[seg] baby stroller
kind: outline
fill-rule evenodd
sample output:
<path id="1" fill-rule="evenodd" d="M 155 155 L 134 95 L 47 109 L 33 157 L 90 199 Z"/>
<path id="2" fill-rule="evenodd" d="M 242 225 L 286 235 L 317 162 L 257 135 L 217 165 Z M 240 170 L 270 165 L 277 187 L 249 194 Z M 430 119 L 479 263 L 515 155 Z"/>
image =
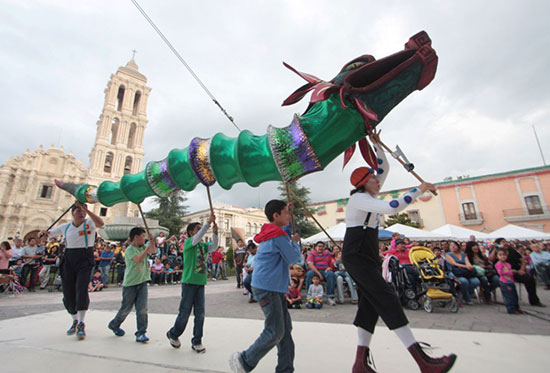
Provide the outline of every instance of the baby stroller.
<path id="1" fill-rule="evenodd" d="M 442 307 L 448 307 L 449 311 L 454 313 L 458 312 L 459 307 L 449 285 L 446 280 L 444 273 L 439 263 L 430 249 L 420 246 L 410 248 L 409 255 L 411 263 L 415 265 L 419 272 L 421 281 L 423 303 L 425 311 L 429 313 L 433 312 L 433 305 L 435 301 Z"/>
<path id="2" fill-rule="evenodd" d="M 48 288 L 48 292 L 62 291 L 62 281 L 61 277 L 59 273 L 56 273 L 53 283 Z"/>
<path id="3" fill-rule="evenodd" d="M 408 307 L 409 309 L 416 310 L 420 307 L 418 300 L 419 296 L 417 293 L 408 277 L 407 271 L 399 264 L 399 259 L 395 256 L 392 255 L 385 258 L 383 267 L 387 267 L 387 275 L 384 276 L 386 280 L 394 289 L 401 302 L 402 305 Z"/>

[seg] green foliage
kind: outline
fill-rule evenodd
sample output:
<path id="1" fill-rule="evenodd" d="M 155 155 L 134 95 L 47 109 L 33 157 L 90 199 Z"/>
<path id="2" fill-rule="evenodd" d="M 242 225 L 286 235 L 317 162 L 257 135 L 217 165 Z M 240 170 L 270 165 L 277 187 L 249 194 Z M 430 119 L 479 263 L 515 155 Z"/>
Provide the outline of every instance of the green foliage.
<path id="1" fill-rule="evenodd" d="M 385 221 L 386 227 L 390 226 L 397 223 L 404 225 L 410 226 L 415 228 L 419 228 L 421 226 L 417 223 L 413 223 L 409 217 L 407 213 L 397 213 L 399 214 L 389 215 L 388 217 Z"/>
<path id="2" fill-rule="evenodd" d="M 234 257 L 233 248 L 231 245 L 226 252 L 226 261 L 227 265 L 229 268 L 233 268 L 234 266 L 233 259 Z"/>
<path id="3" fill-rule="evenodd" d="M 188 206 L 185 206 L 184 203 L 187 199 L 184 192 L 180 190 L 175 192 L 164 198 L 155 198 L 154 202 L 158 204 L 158 207 L 151 210 L 144 215 L 148 218 L 159 220 L 159 225 L 168 228 L 170 232 L 169 236 L 174 235 L 179 236 L 181 230 L 186 223 L 182 217 L 186 212 Z"/>
<path id="4" fill-rule="evenodd" d="M 308 237 L 321 231 L 317 227 L 317 226 L 308 220 L 308 215 L 305 209 L 291 196 L 291 200 L 294 206 L 294 216 L 296 227 L 296 232 L 302 237 Z M 309 198 L 310 192 L 308 188 L 301 186 L 297 182 L 288 185 L 292 191 L 301 201 L 306 206 L 312 202 Z M 281 194 L 281 199 L 284 201 L 288 201 L 285 184 L 283 182 L 277 187 Z M 311 213 L 315 211 L 310 209 Z"/>

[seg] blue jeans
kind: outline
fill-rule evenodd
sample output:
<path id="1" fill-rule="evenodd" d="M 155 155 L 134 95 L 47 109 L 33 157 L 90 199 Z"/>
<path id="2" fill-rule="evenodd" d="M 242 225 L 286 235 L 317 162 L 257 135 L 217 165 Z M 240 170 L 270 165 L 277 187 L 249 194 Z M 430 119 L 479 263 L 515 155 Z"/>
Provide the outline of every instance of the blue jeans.
<path id="1" fill-rule="evenodd" d="M 134 304 L 136 309 L 137 329 L 135 335 L 138 336 L 146 333 L 148 322 L 147 305 L 148 295 L 147 282 L 145 282 L 140 284 L 131 286 L 124 286 L 122 292 L 122 300 L 120 309 L 113 320 L 108 325 L 113 329 L 118 329 L 132 310 Z"/>
<path id="2" fill-rule="evenodd" d="M 249 272 L 247 276 L 243 281 L 243 284 L 244 288 L 248 290 L 251 297 L 253 296 L 253 290 L 251 286 L 253 272 Z"/>
<path id="3" fill-rule="evenodd" d="M 117 283 L 121 284 L 123 283 L 125 268 L 127 267 L 124 265 L 118 265 L 117 268 Z"/>
<path id="4" fill-rule="evenodd" d="M 194 314 L 194 322 L 193 337 L 191 340 L 192 345 L 202 344 L 203 328 L 205 317 L 205 292 L 204 285 L 199 285 L 182 283 L 182 296 L 179 307 L 179 312 L 173 327 L 169 331 L 171 337 L 177 339 L 184 332 L 192 309 Z"/>
<path id="5" fill-rule="evenodd" d="M 469 302 L 471 302 L 471 294 L 474 290 L 476 288 L 480 286 L 480 280 L 476 277 L 470 278 L 468 279 L 464 277 L 457 277 L 457 279 L 461 284 L 461 290 L 463 297 L 464 301 Z"/>
<path id="6" fill-rule="evenodd" d="M 259 362 L 273 347 L 277 346 L 278 352 L 278 363 L 275 372 L 294 372 L 294 368 L 293 364 L 295 353 L 295 346 L 291 334 L 292 324 L 286 301 L 285 294 L 253 288 L 254 295 L 256 299 L 261 307 L 265 317 L 264 328 L 261 334 L 249 348 L 241 353 L 240 358 L 242 364 L 245 371 L 250 372 L 256 367 Z"/>
<path id="7" fill-rule="evenodd" d="M 508 313 L 513 313 L 519 310 L 518 295 L 514 283 L 506 283 L 500 282 L 501 291 L 503 296 L 506 307 Z"/>
<path id="8" fill-rule="evenodd" d="M 327 290 L 327 296 L 330 298 L 334 298 L 334 291 L 336 279 L 336 277 L 333 271 L 329 270 L 325 270 L 325 271 L 320 270 L 319 272 L 321 273 L 324 278 L 326 282 Z M 308 289 L 312 282 L 312 278 L 315 273 L 314 271 L 310 270 L 308 270 L 306 274 L 306 289 Z"/>
<path id="9" fill-rule="evenodd" d="M 351 298 L 354 302 L 358 300 L 358 295 L 354 285 L 354 283 L 351 277 L 347 271 L 339 271 L 335 274 L 337 275 L 337 295 L 338 299 L 342 304 L 344 301 L 344 281 L 346 281 L 351 294 Z"/>
<path id="10" fill-rule="evenodd" d="M 110 264 L 106 264 L 108 265 L 100 266 L 98 268 L 101 274 L 101 281 L 106 287 L 108 284 L 109 280 L 109 276 Z"/>

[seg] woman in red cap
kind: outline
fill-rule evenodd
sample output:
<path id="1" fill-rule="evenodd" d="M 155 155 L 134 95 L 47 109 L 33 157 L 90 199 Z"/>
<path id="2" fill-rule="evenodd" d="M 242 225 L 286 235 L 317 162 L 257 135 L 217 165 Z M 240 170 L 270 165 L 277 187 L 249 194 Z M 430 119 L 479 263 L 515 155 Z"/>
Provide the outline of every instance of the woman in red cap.
<path id="1" fill-rule="evenodd" d="M 391 286 L 383 279 L 378 249 L 379 214 L 395 214 L 402 210 L 426 190 L 435 191 L 435 185 L 425 182 L 400 197 L 388 202 L 376 197 L 388 173 L 389 167 L 383 150 L 379 149 L 379 133 L 373 132 L 370 136 L 376 153 L 378 166 L 376 170 L 365 167 L 356 168 L 351 175 L 351 183 L 354 187 L 346 209 L 346 223 L 347 227 L 342 252 L 345 267 L 357 284 L 359 296 L 359 304 L 354 323 L 358 331 L 358 347 L 352 373 L 375 372 L 370 355 L 369 345 L 379 316 L 383 319 L 386 325 L 395 332 L 416 361 L 421 371 L 426 373 L 445 372 L 450 370 L 456 358 L 454 354 L 438 358 L 432 358 L 425 353 L 413 334 L 399 300 Z"/>

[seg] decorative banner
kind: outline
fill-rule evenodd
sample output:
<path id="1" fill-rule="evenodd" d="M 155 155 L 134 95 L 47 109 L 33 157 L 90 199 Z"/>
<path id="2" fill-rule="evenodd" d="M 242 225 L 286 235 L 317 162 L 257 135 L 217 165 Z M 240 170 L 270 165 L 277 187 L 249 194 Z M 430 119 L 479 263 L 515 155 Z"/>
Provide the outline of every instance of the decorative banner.
<path id="1" fill-rule="evenodd" d="M 325 205 L 322 205 L 318 207 L 316 213 L 319 215 L 325 215 L 327 214 L 326 207 Z"/>
<path id="2" fill-rule="evenodd" d="M 349 199 L 347 198 L 343 199 L 341 199 L 337 200 L 337 207 L 336 212 L 344 212 L 346 206 L 347 206 Z"/>

